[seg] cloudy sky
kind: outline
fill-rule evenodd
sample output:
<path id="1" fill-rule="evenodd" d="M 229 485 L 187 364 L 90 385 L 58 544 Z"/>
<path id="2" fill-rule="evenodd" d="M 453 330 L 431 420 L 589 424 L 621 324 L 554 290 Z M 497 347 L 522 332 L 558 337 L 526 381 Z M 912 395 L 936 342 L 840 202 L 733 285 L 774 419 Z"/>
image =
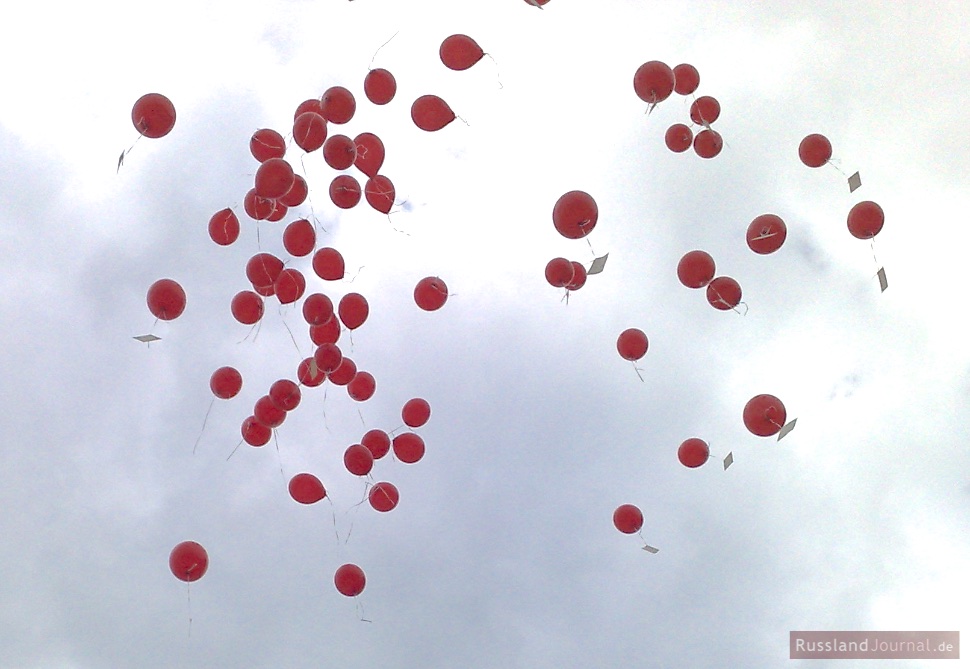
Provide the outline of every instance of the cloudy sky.
<path id="1" fill-rule="evenodd" d="M 970 12 L 960 3 L 814 3 L 660 2 L 552 0 L 542 11 L 521 1 L 355 0 L 75 4 L 57 1 L 6 10 L 0 104 L 4 433 L 0 481 L 0 667 L 92 669 L 124 667 L 409 667 L 827 666 L 788 658 L 789 630 L 970 630 L 970 458 L 967 447 L 970 364 L 964 308 L 970 139 L 966 121 Z M 308 275 L 308 292 L 365 294 L 371 317 L 340 345 L 378 381 L 373 399 L 357 404 L 339 387 L 310 388 L 267 447 L 233 450 L 254 402 L 312 351 L 299 309 L 270 300 L 258 335 L 231 319 L 228 301 L 247 285 L 244 263 L 259 250 L 278 254 Z M 399 203 L 389 218 L 366 206 L 337 211 L 326 194 L 333 170 L 293 146 L 287 156 L 310 183 L 310 200 L 280 223 L 253 222 L 241 210 L 257 166 L 247 147 L 258 127 L 289 132 L 295 107 L 336 84 L 357 96 L 357 116 L 330 132 L 379 134 Z M 689 100 L 675 94 L 649 114 L 631 87 L 634 71 L 649 59 L 698 67 L 701 93 L 719 99 L 724 151 L 711 161 L 665 149 L 664 130 L 688 119 Z M 397 484 L 401 504 L 387 515 L 360 504 L 367 484 L 343 469 L 342 452 L 370 428 L 399 429 L 401 405 L 412 396 L 428 399 L 427 456 L 416 464 L 380 459 L 371 478 Z M 743 286 L 746 314 L 717 311 L 676 280 L 677 260 L 698 247 Z M 336 246 L 347 260 L 348 279 L 326 285 L 281 246 L 283 224 L 312 214 L 321 246 Z M 746 400 L 762 392 L 780 396 L 798 427 L 781 442 L 750 435 L 740 419 Z M 596 198 L 600 221 L 586 240 L 567 240 L 554 231 L 550 213 L 559 195 L 576 188 Z M 168 137 L 136 141 L 130 107 L 147 91 L 170 96 L 179 117 Z M 566 301 L 542 277 L 546 261 L 559 255 L 585 263 L 609 252 L 607 267 Z M 156 323 L 145 304 L 147 287 L 162 276 L 178 280 L 187 292 L 187 310 L 178 320 Z M 745 245 L 747 223 L 762 213 L 778 213 L 788 224 L 788 240 L 774 255 L 756 256 Z M 210 570 L 188 590 L 167 567 L 171 547 L 189 538 L 207 547 Z M 462 119 L 431 135 L 411 124 L 410 103 L 427 92 L 444 97 Z M 490 56 L 463 73 L 444 69 L 437 48 L 452 33 L 471 34 Z M 887 223 L 873 245 L 848 235 L 845 213 L 867 198 L 882 205 Z M 453 295 L 437 313 L 421 312 L 410 297 L 416 281 L 431 274 L 444 279 Z M 362 84 L 369 67 L 385 67 L 398 78 L 398 96 L 383 108 L 366 101 Z M 286 492 L 288 478 L 304 470 L 319 476 L 333 501 L 301 507 Z M 627 502 L 641 507 L 652 555 L 612 526 L 612 510 Z M 815 131 L 831 139 L 836 164 L 813 170 L 797 161 L 798 142 Z M 244 226 L 238 243 L 220 248 L 206 234 L 210 215 L 232 206 Z M 245 376 L 241 395 L 210 407 L 209 374 L 231 364 Z M 644 330 L 651 344 L 637 371 L 615 351 L 616 336 L 630 326 Z M 346 561 L 362 566 L 368 586 L 355 601 L 336 592 L 332 574 Z M 676 447 L 690 436 L 707 440 L 715 457 L 699 470 L 679 465 Z M 859 170 L 864 186 L 850 195 L 844 176 Z M 149 347 L 131 339 L 148 331 L 162 338 Z M 893 661 L 901 669 L 936 665 L 927 661 Z M 890 288 L 880 294 L 877 268 L 886 269 Z"/>

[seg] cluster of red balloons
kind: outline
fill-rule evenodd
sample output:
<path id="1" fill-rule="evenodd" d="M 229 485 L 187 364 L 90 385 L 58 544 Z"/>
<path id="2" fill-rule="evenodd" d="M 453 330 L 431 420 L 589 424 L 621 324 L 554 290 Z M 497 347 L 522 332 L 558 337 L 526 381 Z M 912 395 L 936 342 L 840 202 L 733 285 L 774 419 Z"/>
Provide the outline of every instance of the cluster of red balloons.
<path id="1" fill-rule="evenodd" d="M 707 252 L 700 250 L 694 250 L 685 254 L 678 263 L 677 270 L 678 278 L 683 285 L 689 288 L 696 289 L 706 287 L 706 296 L 710 305 L 719 310 L 730 310 L 735 308 L 740 304 L 742 295 L 741 288 L 736 280 L 727 276 L 715 277 L 715 264 L 713 259 Z"/>
<path id="2" fill-rule="evenodd" d="M 444 99 L 434 94 L 425 94 L 415 99 L 411 107 L 411 117 L 414 124 L 419 128 L 428 132 L 438 131 L 455 120 L 456 115 Z M 465 34 L 454 34 L 444 39 L 439 48 L 439 58 L 446 67 L 455 71 L 468 70 L 482 59 L 484 52 L 474 39 Z"/>
<path id="3" fill-rule="evenodd" d="M 552 215 L 554 227 L 566 239 L 581 239 L 592 231 L 598 221 L 598 208 L 594 199 L 585 191 L 575 190 L 563 194 L 554 205 Z M 545 278 L 550 285 L 557 288 L 565 288 L 567 292 L 577 290 L 585 285 L 587 278 L 587 270 L 581 263 L 560 257 L 548 261 L 545 270 Z"/>

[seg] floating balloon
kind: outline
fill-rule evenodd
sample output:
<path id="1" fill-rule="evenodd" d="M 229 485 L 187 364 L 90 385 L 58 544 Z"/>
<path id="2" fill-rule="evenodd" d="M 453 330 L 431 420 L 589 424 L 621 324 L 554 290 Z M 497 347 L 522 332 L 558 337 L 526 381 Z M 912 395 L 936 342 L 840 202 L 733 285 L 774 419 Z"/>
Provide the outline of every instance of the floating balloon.
<path id="1" fill-rule="evenodd" d="M 356 401 L 361 402 L 370 399 L 373 395 L 376 389 L 376 383 L 374 378 L 370 373 L 363 371 L 359 371 L 347 385 L 348 395 Z"/>
<path id="2" fill-rule="evenodd" d="M 344 460 L 345 468 L 352 474 L 359 476 L 365 476 L 370 473 L 373 467 L 374 458 L 370 450 L 360 444 L 354 444 L 347 448 L 344 455 Z"/>
<path id="3" fill-rule="evenodd" d="M 693 138 L 693 132 L 687 125 L 678 123 L 670 126 L 665 133 L 665 145 L 673 152 L 682 153 L 688 150 L 692 146 Z"/>
<path id="4" fill-rule="evenodd" d="M 137 100 L 133 106 L 131 116 L 135 128 L 142 135 L 148 138 L 159 138 L 168 134 L 174 126 L 176 118 L 175 108 L 171 101 L 166 96 L 156 93 L 150 93 L 144 95 Z"/>
<path id="5" fill-rule="evenodd" d="M 262 162 L 255 175 L 255 187 L 256 195 L 265 198 L 274 199 L 284 195 L 289 191 L 293 184 L 295 175 L 292 168 L 288 162 L 281 158 L 271 158 Z"/>
<path id="6" fill-rule="evenodd" d="M 341 350 L 336 344 L 330 343 L 323 343 L 318 346 L 314 354 L 314 359 L 319 370 L 327 374 L 337 369 L 341 363 L 343 356 Z"/>
<path id="7" fill-rule="evenodd" d="M 260 447 L 266 444 L 270 440 L 272 432 L 270 428 L 257 421 L 256 417 L 251 415 L 244 420 L 241 426 L 242 439 L 248 444 L 254 447 Z"/>
<path id="8" fill-rule="evenodd" d="M 396 81 L 391 72 L 385 69 L 378 68 L 369 71 L 364 80 L 364 89 L 366 97 L 374 104 L 379 105 L 384 105 L 389 103 L 394 97 L 396 93 Z"/>
<path id="9" fill-rule="evenodd" d="M 175 577 L 186 582 L 193 582 L 199 580 L 206 573 L 209 562 L 207 552 L 199 543 L 192 541 L 183 541 L 175 546 L 170 553 L 169 562 L 170 569 Z"/>
<path id="10" fill-rule="evenodd" d="M 344 564 L 336 570 L 334 578 L 335 588 L 342 594 L 349 597 L 353 597 L 359 595 L 364 589 L 366 582 L 366 578 L 364 572 L 356 564 Z"/>
<path id="11" fill-rule="evenodd" d="M 328 133 L 326 121 L 322 114 L 312 111 L 305 111 L 294 120 L 293 129 L 293 135 L 294 141 L 300 148 L 309 153 L 318 149 L 324 144 Z"/>
<path id="12" fill-rule="evenodd" d="M 443 64 L 450 69 L 458 71 L 465 70 L 471 67 L 481 60 L 484 54 L 483 50 L 471 37 L 461 34 L 455 34 L 446 38 L 442 43 L 439 49 L 439 56 Z"/>
<path id="13" fill-rule="evenodd" d="M 225 246 L 232 244 L 238 239 L 240 228 L 238 219 L 231 209 L 227 208 L 215 213 L 210 219 L 208 226 L 208 232 L 211 239 L 217 244 Z"/>
<path id="14" fill-rule="evenodd" d="M 328 296 L 320 293 L 315 293 L 308 296 L 304 301 L 302 309 L 304 318 L 309 325 L 320 325 L 332 319 L 334 312 L 332 301 Z"/>
<path id="15" fill-rule="evenodd" d="M 586 192 L 575 190 L 564 194 L 559 198 L 554 206 L 552 215 L 555 228 L 563 236 L 570 239 L 577 239 L 588 235 L 596 225 L 598 218 L 598 208 L 594 199 Z"/>
<path id="16" fill-rule="evenodd" d="M 714 277 L 715 271 L 715 264 L 713 258 L 706 252 L 699 250 L 687 252 L 678 263 L 677 272 L 678 278 L 682 284 L 689 288 L 701 288 L 708 285 Z"/>
<path id="17" fill-rule="evenodd" d="M 324 143 L 323 148 L 323 154 L 325 162 L 332 168 L 336 170 L 344 170 L 354 165 L 356 158 L 356 143 L 346 135 L 338 134 L 330 136 Z"/>
<path id="18" fill-rule="evenodd" d="M 326 247 L 318 250 L 314 255 L 312 261 L 312 266 L 315 273 L 322 279 L 329 281 L 335 281 L 344 278 L 345 266 L 343 256 L 335 249 L 330 247 Z"/>
<path id="19" fill-rule="evenodd" d="M 396 507 L 399 501 L 399 493 L 396 487 L 392 483 L 382 481 L 373 485 L 368 494 L 368 498 L 371 505 L 374 509 L 380 512 L 388 512 Z"/>
<path id="20" fill-rule="evenodd" d="M 637 532 L 642 528 L 643 522 L 643 515 L 639 508 L 631 504 L 625 504 L 616 508 L 613 515 L 613 523 L 618 530 L 626 534 L 632 534 Z"/>
<path id="21" fill-rule="evenodd" d="M 310 337 L 312 342 L 318 346 L 327 343 L 334 344 L 339 340 L 341 323 L 338 318 L 333 318 L 319 325 L 314 325 L 310 327 Z"/>
<path id="22" fill-rule="evenodd" d="M 344 209 L 350 209 L 357 205 L 361 198 L 361 188 L 357 179 L 350 175 L 343 174 L 336 177 L 332 180 L 329 189 L 329 194 L 332 202 L 338 207 Z"/>
<path id="23" fill-rule="evenodd" d="M 274 201 L 257 195 L 255 188 L 251 188 L 247 193 L 244 199 L 244 209 L 249 217 L 255 220 L 265 220 L 271 216 L 275 209 L 275 205 Z"/>
<path id="24" fill-rule="evenodd" d="M 701 466 L 709 459 L 709 448 L 707 443 L 698 438 L 690 438 L 681 443 L 678 449 L 678 459 L 685 467 L 694 468 Z"/>
<path id="25" fill-rule="evenodd" d="M 173 320 L 183 313 L 186 302 L 186 295 L 180 284 L 171 279 L 159 279 L 152 284 L 147 293 L 147 304 L 150 311 L 157 318 L 163 320 Z"/>
<path id="26" fill-rule="evenodd" d="M 750 249 L 756 253 L 764 255 L 777 251 L 783 244 L 786 238 L 787 230 L 785 223 L 779 216 L 772 214 L 764 214 L 755 218 L 748 227 L 746 234 L 746 240 Z"/>
<path id="27" fill-rule="evenodd" d="M 289 304 L 295 302 L 301 298 L 305 292 L 306 284 L 305 278 L 301 272 L 294 268 L 287 268 L 281 271 L 277 279 L 274 283 L 274 290 L 281 304 Z"/>
<path id="28" fill-rule="evenodd" d="M 298 206 L 304 202 L 308 195 L 308 185 L 304 178 L 298 174 L 294 174 L 294 182 L 289 191 L 283 196 L 277 199 L 279 202 L 287 207 L 294 207 Z"/>
<path id="29" fill-rule="evenodd" d="M 816 168 L 825 164 L 830 160 L 832 153 L 832 147 L 830 142 L 824 135 L 818 134 L 810 134 L 801 140 L 798 149 L 799 158 L 803 164 L 812 168 Z"/>
<path id="30" fill-rule="evenodd" d="M 270 286 L 274 284 L 282 271 L 284 266 L 282 260 L 271 254 L 267 253 L 257 253 L 247 261 L 246 270 L 246 275 L 251 284 L 257 287 Z"/>
<path id="31" fill-rule="evenodd" d="M 571 262 L 565 258 L 558 257 L 549 261 L 545 268 L 545 277 L 548 283 L 554 287 L 558 288 L 567 286 L 573 279 L 575 272 L 574 268 Z"/>
<path id="32" fill-rule="evenodd" d="M 426 311 L 434 311 L 441 308 L 445 303 L 448 297 L 448 290 L 446 284 L 438 277 L 425 277 L 416 284 L 413 295 L 415 303 L 422 309 Z"/>
<path id="33" fill-rule="evenodd" d="M 360 443 L 370 450 L 375 460 L 383 458 L 389 451 L 391 447 L 391 439 L 385 431 L 378 429 L 370 429 L 362 438 Z"/>
<path id="34" fill-rule="evenodd" d="M 781 400 L 770 394 L 761 394 L 750 399 L 745 406 L 743 412 L 743 421 L 746 428 L 756 436 L 771 436 L 779 432 L 785 424 L 786 416 L 786 410 Z"/>
<path id="35" fill-rule="evenodd" d="M 720 310 L 729 310 L 733 309 L 740 303 L 742 294 L 740 286 L 733 278 L 723 276 L 713 279 L 707 287 L 707 300 L 711 305 Z"/>
<path id="36" fill-rule="evenodd" d="M 341 321 L 348 329 L 353 330 L 361 326 L 366 320 L 369 314 L 369 306 L 366 298 L 358 293 L 348 293 L 342 297 L 338 305 L 338 315 Z"/>
<path id="37" fill-rule="evenodd" d="M 377 176 L 385 158 L 385 148 L 379 137 L 373 133 L 365 132 L 358 135 L 354 138 L 354 142 L 356 151 L 354 165 L 369 178 Z"/>
<path id="38" fill-rule="evenodd" d="M 298 380 L 303 386 L 310 387 L 316 387 L 323 384 L 327 378 L 326 373 L 322 370 L 320 370 L 313 357 L 307 357 L 298 365 L 297 376 Z"/>
<path id="39" fill-rule="evenodd" d="M 250 142 L 250 150 L 253 156 L 261 163 L 271 158 L 281 158 L 285 155 L 286 147 L 283 137 L 277 131 L 270 129 L 258 129 L 252 136 Z"/>
<path id="40" fill-rule="evenodd" d="M 637 70 L 634 77 L 634 90 L 639 98 L 651 105 L 655 105 L 669 97 L 674 90 L 675 78 L 674 73 L 669 66 L 660 61 L 650 61 L 641 65 Z"/>
<path id="41" fill-rule="evenodd" d="M 704 129 L 695 136 L 693 146 L 696 154 L 702 158 L 709 159 L 717 156 L 723 148 L 723 140 L 720 134 L 711 129 Z"/>
<path id="42" fill-rule="evenodd" d="M 848 229 L 853 236 L 860 239 L 870 239 L 880 232 L 884 224 L 884 211 L 877 203 L 870 201 L 863 201 L 852 207 L 847 218 Z"/>
<path id="43" fill-rule="evenodd" d="M 286 215 L 288 210 L 287 206 L 281 203 L 279 199 L 271 199 L 272 209 L 271 213 L 264 219 L 270 222 L 275 222 L 283 219 Z"/>
<path id="44" fill-rule="evenodd" d="M 275 406 L 281 410 L 288 412 L 294 410 L 300 403 L 302 395 L 299 386 L 294 382 L 288 379 L 279 379 L 271 385 L 269 392 L 269 396 Z"/>
<path id="45" fill-rule="evenodd" d="M 357 367 L 353 360 L 345 356 L 341 359 L 340 363 L 335 369 L 328 373 L 327 377 L 334 385 L 341 386 L 346 386 L 356 377 L 357 371 Z"/>
<path id="46" fill-rule="evenodd" d="M 369 179 L 365 185 L 365 197 L 368 203 L 375 209 L 387 215 L 394 204 L 395 192 L 393 184 L 386 176 L 378 175 Z"/>
<path id="47" fill-rule="evenodd" d="M 210 388 L 216 398 L 225 399 L 230 399 L 236 396 L 240 392 L 242 385 L 242 377 L 238 370 L 230 366 L 223 366 L 216 370 L 210 377 Z"/>
<path id="48" fill-rule="evenodd" d="M 243 325 L 252 325 L 259 321 L 263 315 L 264 307 L 262 298 L 254 292 L 250 291 L 241 291 L 234 296 L 231 302 L 231 312 L 234 318 Z"/>
<path id="49" fill-rule="evenodd" d="M 309 112 L 316 113 L 322 116 L 322 100 L 317 98 L 305 100 L 298 105 L 294 113 L 294 121 L 303 114 Z"/>
<path id="50" fill-rule="evenodd" d="M 318 502 L 326 497 L 326 490 L 318 478 L 312 474 L 308 473 L 300 473 L 293 476 L 288 485 L 289 493 L 293 499 L 299 503 L 307 505 Z"/>
<path id="51" fill-rule="evenodd" d="M 411 108 L 411 117 L 416 126 L 423 130 L 430 132 L 442 129 L 454 120 L 456 116 L 446 102 L 438 96 L 432 95 L 424 95 L 415 100 Z"/>
<path id="52" fill-rule="evenodd" d="M 283 235 L 283 244 L 288 253 L 295 257 L 302 257 L 308 255 L 312 252 L 316 242 L 316 235 L 313 225 L 306 219 L 299 219 L 288 224 L 285 229 Z"/>
<path id="53" fill-rule="evenodd" d="M 356 102 L 352 93 L 347 89 L 341 86 L 334 86 L 327 89 L 322 97 L 321 107 L 324 118 L 331 123 L 340 124 L 344 124 L 348 122 L 353 118 L 356 108 Z"/>
<path id="54" fill-rule="evenodd" d="M 578 290 L 585 285 L 587 278 L 587 272 L 584 266 L 575 261 L 570 261 L 573 268 L 573 278 L 565 287 L 567 291 L 574 291 Z"/>
<path id="55" fill-rule="evenodd" d="M 405 432 L 394 437 L 392 441 L 392 446 L 395 456 L 404 463 L 411 464 L 415 463 L 422 459 L 425 453 L 425 444 L 423 439 L 415 433 L 411 432 Z"/>
<path id="56" fill-rule="evenodd" d="M 402 408 L 402 418 L 404 423 L 411 428 L 415 428 L 423 426 L 429 420 L 431 412 L 430 404 L 422 398 L 412 398 L 405 403 Z"/>
<path id="57" fill-rule="evenodd" d="M 707 126 L 716 121 L 720 114 L 721 109 L 718 101 L 714 98 L 710 96 L 701 96 L 691 104 L 689 114 L 692 121 L 697 124 Z"/>
<path id="58" fill-rule="evenodd" d="M 672 69 L 675 79 L 674 91 L 680 95 L 689 95 L 695 92 L 699 85 L 699 72 L 694 66 L 685 63 L 677 65 Z"/>
<path id="59" fill-rule="evenodd" d="M 627 360 L 634 361 L 638 360 L 644 356 L 648 348 L 648 341 L 644 332 L 636 328 L 629 328 L 621 333 L 618 338 L 616 345 L 620 356 Z"/>
<path id="60" fill-rule="evenodd" d="M 286 416 L 286 412 L 277 406 L 268 395 L 264 395 L 257 400 L 254 405 L 253 416 L 258 423 L 268 428 L 275 428 L 280 426 L 285 420 Z"/>

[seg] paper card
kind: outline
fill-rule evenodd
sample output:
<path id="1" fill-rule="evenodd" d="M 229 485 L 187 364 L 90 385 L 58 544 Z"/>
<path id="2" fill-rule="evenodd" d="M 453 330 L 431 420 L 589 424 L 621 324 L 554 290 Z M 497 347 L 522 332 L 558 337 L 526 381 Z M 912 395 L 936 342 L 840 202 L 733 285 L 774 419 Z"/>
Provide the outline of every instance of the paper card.
<path id="1" fill-rule="evenodd" d="M 781 429 L 778 434 L 777 440 L 779 441 L 794 429 L 797 419 L 797 417 L 784 425 Z"/>
<path id="2" fill-rule="evenodd" d="M 733 452 L 729 452 L 727 456 L 723 460 L 723 466 L 724 470 L 728 469 L 732 465 L 734 460 L 733 456 Z"/>
<path id="3" fill-rule="evenodd" d="M 887 289 L 888 285 L 886 274 L 884 268 L 880 268 L 877 273 L 877 275 L 881 289 L 881 292 L 883 292 Z"/>
<path id="4" fill-rule="evenodd" d="M 858 171 L 848 178 L 848 182 L 851 193 L 858 189 L 861 185 L 861 179 L 860 174 Z"/>
<path id="5" fill-rule="evenodd" d="M 658 553 L 659 549 L 648 545 L 644 545 L 642 549 L 643 550 L 651 553 L 654 554 Z"/>
<path id="6" fill-rule="evenodd" d="M 161 338 L 156 336 L 152 334 L 146 334 L 142 335 L 132 337 L 140 342 L 149 343 L 160 340 Z"/>
<path id="7" fill-rule="evenodd" d="M 609 254 L 604 255 L 604 256 L 594 259 L 590 267 L 587 271 L 587 275 L 591 275 L 601 273 L 604 268 Z"/>

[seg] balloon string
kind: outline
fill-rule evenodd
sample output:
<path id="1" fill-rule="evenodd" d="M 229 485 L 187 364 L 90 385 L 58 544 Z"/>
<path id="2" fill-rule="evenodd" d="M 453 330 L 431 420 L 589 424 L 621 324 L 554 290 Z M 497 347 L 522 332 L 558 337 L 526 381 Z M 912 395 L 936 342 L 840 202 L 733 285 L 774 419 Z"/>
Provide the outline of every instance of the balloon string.
<path id="1" fill-rule="evenodd" d="M 363 607 L 360 601 L 358 596 L 355 596 L 355 602 L 359 620 L 363 622 L 371 623 L 372 621 L 368 619 L 364 618 Z"/>
<path id="2" fill-rule="evenodd" d="M 633 366 L 634 370 L 641 381 L 641 382 L 645 382 L 643 377 L 641 373 L 642 369 L 637 367 L 635 361 L 631 361 L 631 365 Z"/>
<path id="3" fill-rule="evenodd" d="M 226 459 L 227 462 L 235 453 L 241 445 L 243 443 L 244 439 L 240 439 L 239 443 L 236 446 Z"/>
<path id="4" fill-rule="evenodd" d="M 328 494 L 327 498 L 326 498 L 331 507 L 332 521 L 336 540 L 339 545 L 340 540 L 339 537 L 339 533 L 337 529 L 336 517 L 335 512 L 335 508 L 331 499 Z"/>
<path id="5" fill-rule="evenodd" d="M 837 159 L 830 158 L 827 162 L 843 176 L 848 179 L 848 175 L 841 169 L 839 167 L 837 163 L 841 161 Z"/>
<path id="6" fill-rule="evenodd" d="M 500 78 L 500 74 L 498 64 L 490 53 L 485 53 L 484 55 L 489 57 L 492 61 L 495 66 L 496 70 L 496 77 L 500 90 L 504 88 Z"/>
<path id="7" fill-rule="evenodd" d="M 191 638 L 192 615 L 191 608 L 190 582 L 186 581 L 187 597 L 188 621 L 188 637 Z"/>
<path id="8" fill-rule="evenodd" d="M 195 442 L 193 449 L 193 454 L 195 454 L 196 450 L 205 428 L 207 423 L 207 421 L 214 404 L 215 397 L 213 397 L 211 401 L 208 409 L 205 415 L 202 427 L 200 433 Z"/>
<path id="9" fill-rule="evenodd" d="M 372 59 L 368 67 L 369 72 L 371 70 L 375 60 L 378 52 L 391 41 L 399 34 L 400 30 L 398 30 L 376 50 L 372 57 Z"/>
<path id="10" fill-rule="evenodd" d="M 290 336 L 292 342 L 293 342 L 296 349 L 301 358 L 304 356 L 299 346 L 291 329 L 286 321 L 282 312 L 284 306 L 280 303 L 278 312 L 281 318 L 283 324 Z"/>
<path id="11" fill-rule="evenodd" d="M 361 420 L 362 426 L 366 427 L 366 423 L 362 414 L 360 407 L 359 408 L 358 406 L 357 411 Z"/>
<path id="12" fill-rule="evenodd" d="M 135 140 L 131 146 L 126 150 L 122 151 L 119 157 L 116 170 L 116 174 L 120 173 L 120 167 L 122 166 L 124 159 L 132 150 L 143 135 L 140 132 L 138 136 Z"/>
<path id="13" fill-rule="evenodd" d="M 285 482 L 285 475 L 282 462 L 279 446 L 277 434 L 277 430 L 273 427 L 273 436 L 275 444 L 279 462 L 281 475 Z"/>

